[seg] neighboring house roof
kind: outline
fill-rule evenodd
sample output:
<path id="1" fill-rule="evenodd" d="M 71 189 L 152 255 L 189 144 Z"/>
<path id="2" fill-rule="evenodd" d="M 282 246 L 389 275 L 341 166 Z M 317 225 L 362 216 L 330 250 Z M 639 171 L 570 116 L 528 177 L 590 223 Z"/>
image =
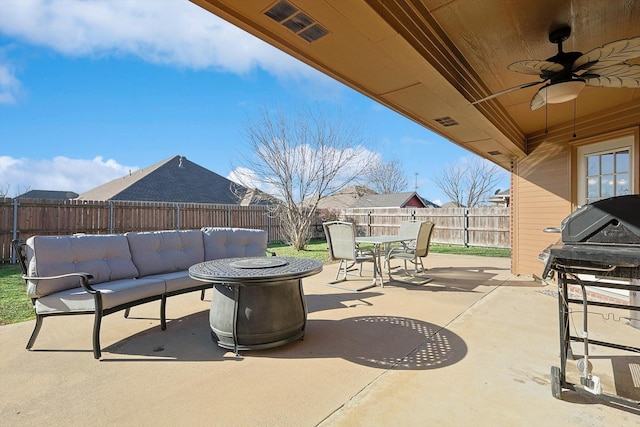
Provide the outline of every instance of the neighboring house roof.
<path id="1" fill-rule="evenodd" d="M 82 194 L 77 198 L 87 200 L 155 201 L 160 202 L 195 203 L 239 204 L 241 199 L 246 194 L 247 189 L 215 173 L 192 162 L 181 156 L 175 156 L 148 167 L 132 172 L 124 177 L 113 180 Z"/>
<path id="2" fill-rule="evenodd" d="M 318 202 L 318 209 L 342 209 L 350 207 L 360 198 L 366 195 L 376 194 L 374 191 L 364 186 L 357 185 L 355 186 L 348 187 L 332 195 L 325 197 Z"/>
<path id="3" fill-rule="evenodd" d="M 426 208 L 440 208 L 441 206 L 437 204 L 426 199 L 418 194 L 417 195 L 422 201 Z"/>
<path id="4" fill-rule="evenodd" d="M 460 205 L 452 201 L 450 201 L 442 205 L 442 208 L 452 208 L 465 207 Z"/>
<path id="5" fill-rule="evenodd" d="M 487 201 L 498 204 L 506 204 L 508 207 L 510 200 L 510 190 L 505 190 L 500 192 L 500 191 L 496 192 L 493 196 L 489 197 Z"/>
<path id="6" fill-rule="evenodd" d="M 74 199 L 78 197 L 77 193 L 69 191 L 40 190 L 31 190 L 15 198 L 22 199 L 26 198 L 33 199 L 42 199 L 61 200 Z"/>
<path id="7" fill-rule="evenodd" d="M 350 206 L 351 208 L 376 207 L 438 207 L 431 202 L 425 203 L 425 200 L 419 196 L 416 192 L 401 192 L 403 193 L 377 194 L 365 195 L 358 199 Z"/>

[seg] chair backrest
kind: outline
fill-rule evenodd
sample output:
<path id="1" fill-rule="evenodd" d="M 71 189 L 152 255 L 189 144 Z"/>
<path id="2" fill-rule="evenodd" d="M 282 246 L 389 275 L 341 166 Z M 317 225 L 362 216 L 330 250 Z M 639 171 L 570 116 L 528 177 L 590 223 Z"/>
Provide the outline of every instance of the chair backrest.
<path id="1" fill-rule="evenodd" d="M 434 227 L 434 223 L 430 222 L 421 222 L 419 230 L 416 240 L 415 253 L 416 257 L 425 257 L 428 253 L 432 232 Z"/>
<path id="2" fill-rule="evenodd" d="M 23 275 L 28 275 L 26 256 L 26 244 L 24 240 L 17 239 L 12 241 L 13 250 L 21 269 Z"/>
<path id="3" fill-rule="evenodd" d="M 399 227 L 398 236 L 406 237 L 408 239 L 416 239 L 419 233 L 421 225 L 424 221 L 409 220 L 405 221 L 401 221 Z"/>
<path id="4" fill-rule="evenodd" d="M 355 224 L 341 221 L 333 221 L 331 222 L 323 223 L 323 226 L 328 245 L 330 258 L 333 260 L 340 260 L 344 259 L 349 260 L 356 260 L 356 244 L 355 240 L 356 234 L 356 229 Z"/>

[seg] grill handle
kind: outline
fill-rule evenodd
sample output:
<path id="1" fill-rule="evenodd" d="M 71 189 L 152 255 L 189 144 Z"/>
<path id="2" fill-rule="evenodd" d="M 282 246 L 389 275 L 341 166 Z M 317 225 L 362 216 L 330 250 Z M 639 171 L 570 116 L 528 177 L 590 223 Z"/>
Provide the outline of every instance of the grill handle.
<path id="1" fill-rule="evenodd" d="M 577 270 L 589 271 L 604 272 L 610 272 L 616 269 L 617 267 L 618 266 L 598 267 L 591 266 L 569 265 L 557 263 L 556 262 L 556 266 L 557 266 L 564 269 Z"/>

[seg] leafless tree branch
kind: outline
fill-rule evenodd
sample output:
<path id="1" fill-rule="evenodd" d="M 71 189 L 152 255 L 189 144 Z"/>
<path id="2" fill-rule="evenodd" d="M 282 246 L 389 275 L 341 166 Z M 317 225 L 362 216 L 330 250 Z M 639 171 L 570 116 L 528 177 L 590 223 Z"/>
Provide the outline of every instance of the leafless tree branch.
<path id="1" fill-rule="evenodd" d="M 248 188 L 259 187 L 280 202 L 271 204 L 272 214 L 280 216 L 283 220 L 284 232 L 294 247 L 302 250 L 308 241 L 309 229 L 319 202 L 323 198 L 359 181 L 375 156 L 367 149 L 358 129 L 343 117 L 331 118 L 322 113 L 307 109 L 287 115 L 282 111 L 263 110 L 256 121 L 248 123 L 244 132 L 250 155 L 244 157 L 244 168 L 236 168 L 239 183 Z"/>

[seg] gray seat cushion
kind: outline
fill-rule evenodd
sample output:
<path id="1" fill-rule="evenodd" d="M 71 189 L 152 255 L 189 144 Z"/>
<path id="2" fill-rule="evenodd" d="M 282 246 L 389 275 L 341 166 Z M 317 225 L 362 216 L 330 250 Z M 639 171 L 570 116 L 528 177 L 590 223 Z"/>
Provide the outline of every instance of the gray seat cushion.
<path id="1" fill-rule="evenodd" d="M 146 298 L 160 296 L 165 290 L 165 281 L 143 278 L 139 279 L 125 279 L 113 281 L 92 286 L 96 290 L 100 291 L 102 295 L 103 309 L 109 309 L 117 306 Z M 35 301 L 35 309 L 38 314 L 44 314 L 87 311 L 95 311 L 94 297 L 81 288 L 74 288 L 52 294 L 39 298 Z"/>
<path id="2" fill-rule="evenodd" d="M 206 282 L 194 279 L 189 276 L 188 270 L 166 273 L 144 277 L 145 279 L 162 280 L 165 284 L 165 289 L 167 293 L 169 293 L 204 285 L 206 285 Z"/>

